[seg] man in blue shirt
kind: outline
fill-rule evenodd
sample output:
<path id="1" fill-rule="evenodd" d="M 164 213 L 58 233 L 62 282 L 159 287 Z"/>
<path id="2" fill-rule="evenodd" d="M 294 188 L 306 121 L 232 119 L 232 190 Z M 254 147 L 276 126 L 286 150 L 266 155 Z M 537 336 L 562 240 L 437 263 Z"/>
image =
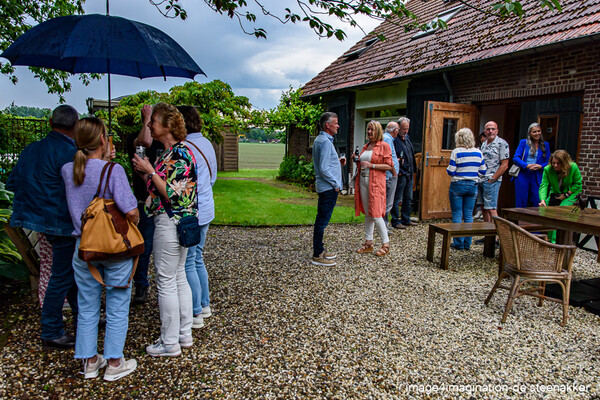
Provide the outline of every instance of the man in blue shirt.
<path id="1" fill-rule="evenodd" d="M 72 265 L 72 258 L 75 248 L 75 239 L 72 235 L 74 229 L 67 205 L 65 188 L 61 173 L 62 166 L 73 159 L 76 149 L 74 138 L 74 127 L 79 118 L 79 114 L 72 106 L 62 105 L 54 109 L 50 122 L 52 130 L 44 139 L 29 145 L 20 154 L 18 162 L 11 172 L 6 188 L 14 192 L 13 209 L 10 225 L 14 227 L 21 227 L 45 234 L 52 247 L 53 257 L 50 278 L 44 299 L 41 316 L 42 331 L 41 336 L 43 345 L 50 348 L 61 349 L 74 348 L 75 338 L 65 332 L 62 311 L 65 297 L 70 304 L 74 321 L 77 321 L 78 308 L 77 303 L 77 292 Z"/>
<path id="2" fill-rule="evenodd" d="M 313 245 L 313 255 L 311 263 L 315 265 L 331 266 L 336 265 L 335 259 L 336 255 L 326 252 L 324 248 L 323 241 L 324 229 L 328 225 L 336 203 L 339 192 L 342 187 L 342 177 L 341 166 L 345 165 L 346 159 L 340 159 L 336 150 L 333 144 L 333 137 L 337 132 L 339 127 L 337 114 L 330 112 L 324 112 L 320 118 L 319 125 L 321 130 L 313 145 L 312 152 L 315 175 L 315 184 L 318 195 L 318 207 L 317 214 L 314 226 Z"/>
<path id="3" fill-rule="evenodd" d="M 388 221 L 388 217 L 393 205 L 397 183 L 397 174 L 399 170 L 399 164 L 394 144 L 394 140 L 397 136 L 399 132 L 399 125 L 395 122 L 391 122 L 387 124 L 383 138 L 383 140 L 390 146 L 394 168 L 394 171 L 386 171 L 386 207 L 385 222 L 387 227 Z M 392 231 L 388 226 L 388 232 Z"/>

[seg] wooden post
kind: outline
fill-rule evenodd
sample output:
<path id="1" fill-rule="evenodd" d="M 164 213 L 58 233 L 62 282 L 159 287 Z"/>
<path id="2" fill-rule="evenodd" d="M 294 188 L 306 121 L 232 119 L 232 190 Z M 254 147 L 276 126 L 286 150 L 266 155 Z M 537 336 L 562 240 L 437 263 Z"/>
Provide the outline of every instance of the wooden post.
<path id="1" fill-rule="evenodd" d="M 38 298 L 38 291 L 40 271 L 40 260 L 36 251 L 22 228 L 14 228 L 5 223 L 4 228 L 12 242 L 14 243 L 25 264 L 29 271 L 30 281 L 32 293 L 32 297 L 35 302 Z"/>

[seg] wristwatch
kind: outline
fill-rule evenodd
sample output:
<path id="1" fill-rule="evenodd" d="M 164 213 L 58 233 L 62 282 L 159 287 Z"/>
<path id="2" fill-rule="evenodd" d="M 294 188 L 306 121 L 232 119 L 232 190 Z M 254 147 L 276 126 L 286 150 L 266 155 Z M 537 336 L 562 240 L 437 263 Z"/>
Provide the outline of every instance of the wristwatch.
<path id="1" fill-rule="evenodd" d="M 152 178 L 156 173 L 156 171 L 155 171 L 150 174 L 149 175 L 148 180 L 151 180 Z"/>

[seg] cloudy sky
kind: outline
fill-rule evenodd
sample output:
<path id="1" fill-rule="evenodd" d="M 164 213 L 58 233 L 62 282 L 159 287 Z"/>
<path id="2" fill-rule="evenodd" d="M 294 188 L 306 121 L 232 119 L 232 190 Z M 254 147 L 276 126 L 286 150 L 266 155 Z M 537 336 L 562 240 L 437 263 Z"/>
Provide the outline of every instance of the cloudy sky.
<path id="1" fill-rule="evenodd" d="M 246 96 L 256 108 L 270 108 L 276 106 L 282 91 L 288 89 L 290 85 L 296 88 L 309 80 L 347 50 L 365 34 L 357 28 L 345 27 L 348 38 L 342 42 L 335 39 L 321 39 L 305 25 L 282 24 L 270 18 L 255 13 L 258 18 L 257 26 L 267 30 L 267 39 L 257 39 L 242 32 L 237 21 L 213 12 L 201 0 L 181 0 L 181 5 L 188 11 L 188 20 L 164 18 L 147 0 L 113 1 L 110 5 L 110 14 L 136 20 L 159 28 L 176 40 L 191 56 L 209 77 L 198 75 L 195 79 L 201 83 L 219 79 L 230 84 L 236 94 Z M 35 79 L 27 67 L 17 68 L 18 84 L 14 86 L 4 75 L 0 75 L 0 110 L 14 102 L 18 105 L 54 108 L 58 103 L 58 96 L 48 94 L 45 85 Z M 112 75 L 111 79 L 113 98 L 146 90 L 167 91 L 170 87 L 183 84 L 187 80 L 176 78 L 153 78 L 141 79 Z M 84 87 L 75 76 L 71 80 L 73 88 L 66 96 L 67 103 L 73 105 L 81 112 L 86 112 L 85 99 L 89 97 L 107 99 L 107 77 Z M 105 13 L 105 0 L 87 0 L 85 4 L 86 13 Z M 283 7 L 289 7 L 296 3 L 289 0 L 264 0 L 271 11 L 281 11 Z M 372 30 L 379 22 L 362 18 L 361 23 L 366 32 Z"/>

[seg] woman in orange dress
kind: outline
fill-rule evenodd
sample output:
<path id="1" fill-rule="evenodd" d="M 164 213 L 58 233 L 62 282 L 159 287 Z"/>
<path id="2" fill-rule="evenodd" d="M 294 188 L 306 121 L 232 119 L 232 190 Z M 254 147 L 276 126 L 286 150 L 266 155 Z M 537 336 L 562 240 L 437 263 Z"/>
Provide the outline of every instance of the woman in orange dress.
<path id="1" fill-rule="evenodd" d="M 374 255 L 379 256 L 385 256 L 389 251 L 389 238 L 384 218 L 386 210 L 386 171 L 391 170 L 395 176 L 395 170 L 393 166 L 392 155 L 389 145 L 383 141 L 383 130 L 381 124 L 376 121 L 371 121 L 367 126 L 367 136 L 368 142 L 364 146 L 360 155 L 360 159 L 357 163 L 357 176 L 355 180 L 355 212 L 357 217 L 362 212 L 365 216 L 365 224 L 366 240 L 361 248 L 356 251 L 362 253 L 373 252 L 373 234 L 375 226 L 382 239 L 382 246 Z"/>

